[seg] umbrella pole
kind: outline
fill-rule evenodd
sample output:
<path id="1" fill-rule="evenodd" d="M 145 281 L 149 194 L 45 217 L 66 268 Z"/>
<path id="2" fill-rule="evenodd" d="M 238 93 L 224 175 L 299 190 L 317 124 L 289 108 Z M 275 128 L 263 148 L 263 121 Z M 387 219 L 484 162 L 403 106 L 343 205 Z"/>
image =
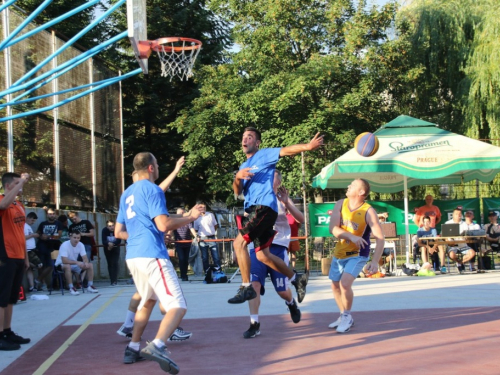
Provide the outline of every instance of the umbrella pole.
<path id="1" fill-rule="evenodd" d="M 409 224 L 408 220 L 409 212 L 408 197 L 407 176 L 404 176 L 404 199 L 405 221 L 405 233 L 406 255 L 406 264 L 409 264 L 410 252 L 410 243 Z"/>
<path id="2" fill-rule="evenodd" d="M 301 160 L 302 178 L 302 182 L 303 204 L 303 208 L 305 219 L 305 238 L 306 236 L 305 243 L 305 273 L 309 276 L 309 244 L 308 240 L 309 232 L 308 234 L 309 222 L 309 218 L 306 199 L 307 199 L 306 191 L 305 178 L 305 171 L 304 152 L 301 152 Z"/>

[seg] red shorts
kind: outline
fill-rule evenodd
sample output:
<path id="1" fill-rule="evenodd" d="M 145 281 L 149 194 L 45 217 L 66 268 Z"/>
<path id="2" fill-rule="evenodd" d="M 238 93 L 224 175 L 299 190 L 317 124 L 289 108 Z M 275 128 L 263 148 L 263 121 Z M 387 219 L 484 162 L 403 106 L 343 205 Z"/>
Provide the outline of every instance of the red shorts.
<path id="1" fill-rule="evenodd" d="M 253 242 L 255 247 L 255 252 L 257 252 L 264 248 L 268 248 L 271 244 L 276 232 L 273 228 L 278 215 L 276 211 L 267 206 L 259 205 L 250 207 L 251 212 L 249 212 L 249 216 L 242 218 L 242 229 L 239 231 L 247 243 Z"/>

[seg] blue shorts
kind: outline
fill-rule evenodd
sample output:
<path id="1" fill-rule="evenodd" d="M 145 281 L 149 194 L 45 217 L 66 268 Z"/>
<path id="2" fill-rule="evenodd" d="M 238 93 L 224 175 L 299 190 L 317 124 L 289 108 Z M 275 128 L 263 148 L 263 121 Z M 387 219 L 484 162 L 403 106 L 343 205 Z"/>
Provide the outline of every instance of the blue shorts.
<path id="1" fill-rule="evenodd" d="M 254 248 L 250 252 L 251 263 L 250 280 L 253 282 L 259 282 L 261 285 L 261 290 L 260 294 L 264 296 L 265 290 L 265 281 L 268 273 L 270 276 L 276 292 L 287 291 L 289 281 L 286 276 L 267 266 L 258 260 Z M 283 246 L 272 244 L 270 248 L 270 253 L 284 260 L 288 266 L 289 260 L 287 250 L 287 248 Z"/>
<path id="2" fill-rule="evenodd" d="M 343 259 L 338 259 L 333 257 L 329 274 L 329 278 L 335 282 L 339 282 L 344 272 L 350 274 L 355 278 L 357 278 L 361 271 L 368 261 L 368 257 L 359 256 L 356 256 Z"/>

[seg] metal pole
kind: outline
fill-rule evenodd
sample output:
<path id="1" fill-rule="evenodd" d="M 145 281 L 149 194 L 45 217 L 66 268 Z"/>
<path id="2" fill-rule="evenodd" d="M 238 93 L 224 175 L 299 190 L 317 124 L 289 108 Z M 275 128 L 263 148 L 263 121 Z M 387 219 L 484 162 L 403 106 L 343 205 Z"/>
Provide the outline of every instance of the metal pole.
<path id="1" fill-rule="evenodd" d="M 56 94 L 53 97 L 53 104 L 57 106 L 53 109 L 54 143 L 54 150 L 55 176 L 54 189 L 56 209 L 59 210 L 60 208 L 61 191 L 60 174 L 60 130 L 58 120 L 58 107 L 57 105 L 60 97 Z M 51 32 L 52 40 L 52 51 L 54 52 L 57 48 L 57 39 L 54 31 Z M 58 88 L 58 79 L 54 79 L 52 82 L 52 92 L 57 94 Z M 52 69 L 56 68 L 58 63 L 56 55 L 52 61 Z"/>
<path id="2" fill-rule="evenodd" d="M 306 235 L 305 243 L 306 247 L 305 256 L 305 271 L 308 275 L 309 271 L 309 229 L 309 217 L 307 209 L 306 184 L 305 186 L 305 171 L 304 152 L 301 152 L 301 159 L 302 179 L 302 183 L 303 203 L 303 207 L 305 219 L 305 237 Z"/>
<path id="3" fill-rule="evenodd" d="M 123 106 L 122 99 L 122 82 L 120 79 L 119 84 L 119 108 L 120 130 L 120 138 L 121 170 L 121 175 L 122 193 L 125 189 L 124 166 L 124 152 L 123 131 L 123 117 L 122 104 Z M 120 77 L 122 74 L 120 69 L 119 74 Z"/>
<path id="4" fill-rule="evenodd" d="M 409 226 L 408 218 L 409 214 L 408 196 L 407 177 L 408 176 L 404 176 L 404 199 L 405 221 L 405 231 L 406 253 L 406 264 L 409 264 L 410 244 L 411 245 L 410 241 Z"/>
<path id="5" fill-rule="evenodd" d="M 14 132 L 13 125 L 13 121 L 9 120 L 7 123 L 7 170 L 10 172 L 14 172 L 14 143 L 13 138 Z M 6 48 L 4 51 L 5 79 L 5 85 L 8 89 L 12 84 L 11 67 L 11 59 L 10 48 Z M 9 34 L 10 16 L 9 18 L 10 12 L 9 8 L 5 7 L 3 14 L 3 30 L 4 38 L 8 38 Z M 8 117 L 12 116 L 12 107 L 7 105 L 6 110 L 6 116 Z M 7 95 L 6 98 L 7 102 L 11 102 L 11 95 Z M 3 6 L 6 6 L 5 0 L 3 0 Z"/>
<path id="6" fill-rule="evenodd" d="M 97 196 L 96 191 L 97 180 L 96 171 L 96 158 L 95 135 L 95 126 L 94 105 L 94 101 L 95 97 L 92 91 L 89 95 L 89 107 L 90 117 L 91 139 L 91 155 L 92 185 L 93 207 L 93 212 L 95 213 L 97 208 L 96 199 Z M 92 57 L 89 61 L 89 82 L 92 83 L 93 81 L 93 61 Z"/>

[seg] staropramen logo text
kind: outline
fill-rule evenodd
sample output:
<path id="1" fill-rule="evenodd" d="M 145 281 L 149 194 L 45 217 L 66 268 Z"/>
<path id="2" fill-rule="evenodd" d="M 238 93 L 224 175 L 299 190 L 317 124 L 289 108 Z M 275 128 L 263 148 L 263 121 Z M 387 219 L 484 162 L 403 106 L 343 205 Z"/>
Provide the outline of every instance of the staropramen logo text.
<path id="1" fill-rule="evenodd" d="M 419 141 L 409 145 L 405 145 L 401 142 L 391 142 L 389 145 L 392 151 L 395 151 L 399 153 L 403 153 L 429 149 L 451 146 L 448 140 L 441 141 L 437 141 L 425 142 Z"/>

